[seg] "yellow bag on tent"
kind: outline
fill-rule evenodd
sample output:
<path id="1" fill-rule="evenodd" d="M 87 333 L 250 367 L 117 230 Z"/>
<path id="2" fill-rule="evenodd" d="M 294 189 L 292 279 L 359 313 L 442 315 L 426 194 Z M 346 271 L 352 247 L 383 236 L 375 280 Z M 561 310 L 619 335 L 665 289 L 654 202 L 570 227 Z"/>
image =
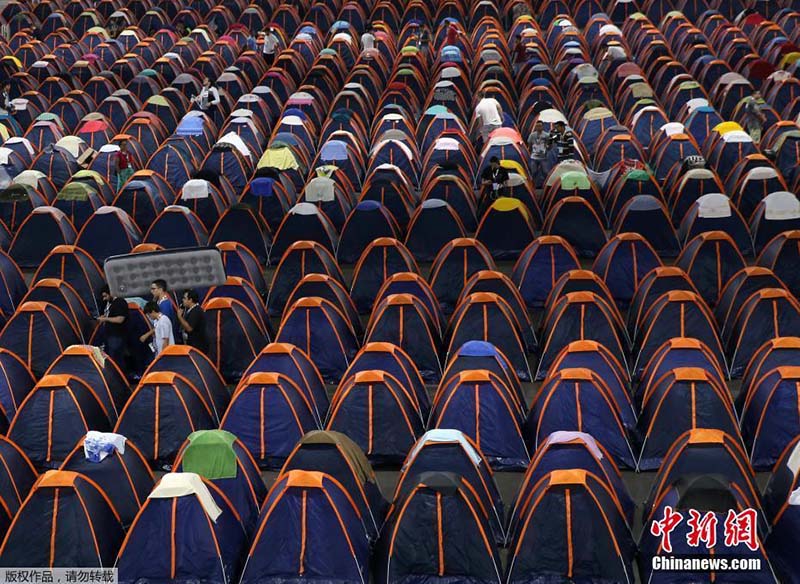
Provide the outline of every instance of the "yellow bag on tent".
<path id="1" fill-rule="evenodd" d="M 505 159 L 500 161 L 500 166 L 511 172 L 518 174 L 524 178 L 527 178 L 526 172 L 521 165 L 517 162 L 512 160 L 507 160 Z"/>
<path id="2" fill-rule="evenodd" d="M 795 52 L 787 53 L 781 60 L 779 66 L 780 69 L 787 69 L 791 66 L 795 64 L 800 58 L 800 52 Z"/>
<path id="3" fill-rule="evenodd" d="M 529 214 L 528 210 L 520 200 L 509 197 L 500 197 L 493 202 L 491 206 L 492 209 L 499 212 L 509 212 L 518 211 L 527 219 L 529 218 Z"/>
<path id="4" fill-rule="evenodd" d="M 742 126 L 736 122 L 732 121 L 727 121 L 716 125 L 713 129 L 713 131 L 718 133 L 721 135 L 734 131 L 743 131 Z"/>
<path id="5" fill-rule="evenodd" d="M 9 55 L 2 57 L 1 61 L 8 61 L 14 64 L 15 67 L 21 72 L 24 68 L 21 61 L 17 57 Z"/>

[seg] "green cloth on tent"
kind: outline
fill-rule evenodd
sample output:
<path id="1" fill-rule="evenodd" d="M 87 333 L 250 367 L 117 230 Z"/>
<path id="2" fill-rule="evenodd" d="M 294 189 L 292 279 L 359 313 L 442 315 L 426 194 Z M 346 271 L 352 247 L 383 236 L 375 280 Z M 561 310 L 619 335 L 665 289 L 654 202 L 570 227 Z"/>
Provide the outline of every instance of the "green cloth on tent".
<path id="1" fill-rule="evenodd" d="M 64 126 L 62 121 L 60 117 L 54 114 L 47 112 L 45 112 L 36 117 L 35 121 L 54 122 L 62 130 L 64 130 Z"/>
<path id="2" fill-rule="evenodd" d="M 78 180 L 86 178 L 91 179 L 97 186 L 97 188 L 102 188 L 104 180 L 100 174 L 96 171 L 85 169 L 83 169 L 74 174 L 72 178 L 74 180 Z"/>
<path id="3" fill-rule="evenodd" d="M 632 111 L 637 111 L 641 108 L 652 105 L 657 105 L 657 102 L 651 98 L 647 97 L 638 100 L 634 104 Z"/>
<path id="4" fill-rule="evenodd" d="M 238 469 L 237 457 L 232 445 L 237 439 L 235 435 L 222 430 L 207 430 L 194 432 L 188 436 L 189 444 L 184 452 L 182 460 L 182 472 L 192 472 L 210 480 L 230 478 L 236 478 Z"/>
<path id="5" fill-rule="evenodd" d="M 626 176 L 626 180 L 645 182 L 650 181 L 650 174 L 645 170 L 640 169 L 630 170 Z"/>
<path id="6" fill-rule="evenodd" d="M 587 174 L 576 171 L 571 171 L 563 174 L 560 179 L 561 183 L 561 188 L 567 190 L 586 190 L 591 189 L 591 184 Z"/>
<path id="7" fill-rule="evenodd" d="M 166 98 L 160 95 L 154 95 L 147 99 L 146 103 L 158 106 L 165 107 L 170 107 L 170 103 L 168 102 Z"/>
<path id="8" fill-rule="evenodd" d="M 280 145 L 276 140 L 271 148 L 267 149 L 262 156 L 257 165 L 259 169 L 264 167 L 275 168 L 279 170 L 299 169 L 300 166 L 292 150 L 287 145 Z"/>
<path id="9" fill-rule="evenodd" d="M 64 187 L 57 195 L 57 200 L 64 201 L 84 201 L 88 200 L 90 191 L 91 191 L 90 187 L 82 183 L 71 183 L 64 186 Z"/>

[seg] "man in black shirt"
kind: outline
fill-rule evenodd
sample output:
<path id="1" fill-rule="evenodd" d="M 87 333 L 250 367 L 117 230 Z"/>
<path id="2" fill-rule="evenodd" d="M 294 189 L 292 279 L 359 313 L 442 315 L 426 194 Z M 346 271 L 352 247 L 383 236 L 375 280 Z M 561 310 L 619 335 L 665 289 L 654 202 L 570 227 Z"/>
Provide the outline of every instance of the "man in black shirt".
<path id="1" fill-rule="evenodd" d="M 181 302 L 182 306 L 178 313 L 178 318 L 183 334 L 184 343 L 197 349 L 204 353 L 208 352 L 208 342 L 206 333 L 205 318 L 204 312 L 202 308 L 199 304 L 199 297 L 196 291 L 192 290 L 184 290 Z"/>
<path id="2" fill-rule="evenodd" d="M 106 284 L 99 293 L 104 304 L 103 314 L 97 317 L 98 321 L 104 324 L 105 330 L 105 352 L 124 372 L 125 368 L 125 355 L 129 309 L 126 300 L 112 295 L 109 288 Z"/>
<path id="3" fill-rule="evenodd" d="M 500 190 L 509 179 L 509 174 L 507 170 L 501 166 L 499 159 L 494 155 L 490 160 L 490 165 L 485 168 L 481 174 L 481 182 L 485 189 L 489 189 L 490 197 L 493 199 L 497 198 Z"/>

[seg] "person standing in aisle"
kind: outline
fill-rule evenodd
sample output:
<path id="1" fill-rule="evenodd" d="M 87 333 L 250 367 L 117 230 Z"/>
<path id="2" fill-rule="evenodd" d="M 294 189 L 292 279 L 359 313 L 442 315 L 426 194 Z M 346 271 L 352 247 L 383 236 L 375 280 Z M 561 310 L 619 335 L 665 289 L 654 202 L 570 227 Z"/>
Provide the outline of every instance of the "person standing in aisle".
<path id="1" fill-rule="evenodd" d="M 124 373 L 125 371 L 125 358 L 127 335 L 127 324 L 129 316 L 129 308 L 125 299 L 112 295 L 108 285 L 104 285 L 99 292 L 103 305 L 103 314 L 97 317 L 97 321 L 104 324 L 105 340 L 105 352 Z"/>
<path id="2" fill-rule="evenodd" d="M 542 121 L 536 121 L 534 128 L 528 138 L 528 144 L 530 152 L 531 162 L 531 175 L 535 189 L 543 184 L 548 173 L 546 168 L 548 144 L 548 134 L 544 129 L 544 125 Z"/>
<path id="3" fill-rule="evenodd" d="M 554 125 L 554 129 L 550 134 L 548 140 L 548 146 L 555 149 L 556 155 L 558 162 L 574 159 L 575 154 L 574 137 L 573 132 L 567 128 L 564 121 L 557 121 Z"/>
<path id="4" fill-rule="evenodd" d="M 744 102 L 743 124 L 748 133 L 756 145 L 760 143 L 763 131 L 763 127 L 767 120 L 767 118 L 763 111 L 767 104 L 758 90 L 749 97 Z"/>
<path id="5" fill-rule="evenodd" d="M 119 144 L 119 151 L 114 155 L 116 179 L 116 186 L 117 192 L 121 191 L 123 186 L 134 172 L 132 162 L 132 158 L 128 150 L 128 144 L 127 140 L 122 140 Z"/>
<path id="6" fill-rule="evenodd" d="M 280 39 L 275 33 L 274 27 L 270 27 L 263 37 L 263 43 L 261 49 L 263 57 L 268 68 L 274 64 L 277 50 L 280 44 Z"/>
<path id="7" fill-rule="evenodd" d="M 182 330 L 182 335 L 184 343 L 197 349 L 204 353 L 208 352 L 208 340 L 206 332 L 205 316 L 202 308 L 199 303 L 199 296 L 195 290 L 184 290 L 181 301 L 182 307 L 178 312 L 177 317 Z"/>
<path id="8" fill-rule="evenodd" d="M 214 111 L 221 102 L 219 91 L 211 82 L 210 78 L 206 76 L 203 80 L 203 84 L 199 95 L 192 97 L 192 102 L 196 104 L 200 110 L 212 116 Z"/>

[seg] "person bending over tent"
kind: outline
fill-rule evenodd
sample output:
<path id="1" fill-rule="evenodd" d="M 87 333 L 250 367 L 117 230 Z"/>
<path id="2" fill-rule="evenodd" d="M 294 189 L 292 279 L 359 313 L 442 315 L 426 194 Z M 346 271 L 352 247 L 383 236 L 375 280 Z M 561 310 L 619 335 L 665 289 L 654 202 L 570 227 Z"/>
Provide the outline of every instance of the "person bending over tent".
<path id="1" fill-rule="evenodd" d="M 490 160 L 490 164 L 481 174 L 481 181 L 484 191 L 483 204 L 487 199 L 493 202 L 499 195 L 500 189 L 505 186 L 509 178 L 509 174 L 507 170 L 500 165 L 500 160 L 494 155 Z"/>
<path id="2" fill-rule="evenodd" d="M 132 164 L 132 158 L 128 150 L 128 144 L 127 140 L 122 140 L 119 145 L 119 150 L 115 155 L 114 160 L 116 176 L 116 188 L 117 192 L 121 191 L 123 186 L 134 172 Z"/>
<path id="3" fill-rule="evenodd" d="M 149 301 L 144 308 L 144 312 L 147 317 L 153 324 L 153 329 L 139 337 L 141 342 L 147 342 L 150 337 L 154 337 L 149 347 L 157 357 L 167 346 L 175 344 L 171 320 L 166 315 L 162 314 L 158 304 L 153 301 Z"/>
<path id="4" fill-rule="evenodd" d="M 251 31 L 246 38 L 246 44 L 247 50 L 252 51 L 256 51 L 258 47 L 258 41 Z M 258 33 L 258 38 L 263 39 L 264 34 L 263 31 Z"/>
<path id="5" fill-rule="evenodd" d="M 490 133 L 502 126 L 503 118 L 503 112 L 502 107 L 498 101 L 494 98 L 489 96 L 483 89 L 478 94 L 479 100 L 475 108 L 475 116 L 478 120 L 480 124 L 480 132 L 484 145 L 488 142 Z"/>
<path id="6" fill-rule="evenodd" d="M 523 38 L 521 33 L 517 33 L 512 51 L 513 57 L 513 66 L 514 74 L 518 75 L 528 59 L 528 48 L 527 43 Z"/>
<path id="7" fill-rule="evenodd" d="M 119 23 L 115 21 L 113 21 L 108 24 L 106 31 L 111 39 L 116 39 L 119 35 L 121 31 Z"/>

